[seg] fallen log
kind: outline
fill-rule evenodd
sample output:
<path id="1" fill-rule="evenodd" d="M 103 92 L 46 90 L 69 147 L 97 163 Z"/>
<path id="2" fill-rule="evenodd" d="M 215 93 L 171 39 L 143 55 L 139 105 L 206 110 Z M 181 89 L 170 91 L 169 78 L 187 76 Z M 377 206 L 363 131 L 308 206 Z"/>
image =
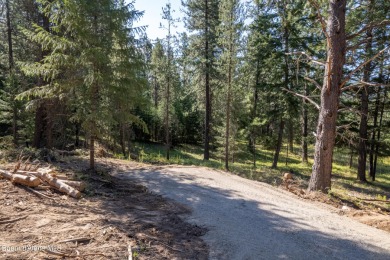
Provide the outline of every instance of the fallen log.
<path id="1" fill-rule="evenodd" d="M 6 179 L 11 180 L 12 178 L 12 173 L 8 172 L 9 171 L 0 170 L 0 175 Z"/>
<path id="2" fill-rule="evenodd" d="M 33 176 L 29 176 L 18 174 L 13 174 L 10 172 L 4 170 L 0 170 L 0 175 L 5 178 L 11 181 L 12 183 L 16 183 L 24 185 L 30 187 L 36 187 L 40 185 L 41 183 L 41 182 L 38 177 Z"/>
<path id="3" fill-rule="evenodd" d="M 66 176 L 57 175 L 53 174 L 50 174 L 47 172 L 48 174 L 54 178 L 55 178 L 63 183 L 64 183 L 76 189 L 81 192 L 85 190 L 86 186 L 85 183 L 78 181 L 74 181 L 68 180 Z M 37 174 L 37 172 L 29 171 L 18 170 L 17 173 L 22 175 L 29 176 L 37 176 L 40 178 Z M 44 170 L 47 171 L 48 171 L 49 170 Z"/>
<path id="4" fill-rule="evenodd" d="M 31 174 L 32 174 L 48 183 L 49 185 L 66 194 L 74 198 L 79 198 L 81 197 L 81 193 L 79 191 L 65 183 L 63 181 L 56 178 L 48 173 L 52 170 L 48 169 L 38 169 L 37 172 L 31 172 Z"/>
<path id="5" fill-rule="evenodd" d="M 81 192 L 85 190 L 86 186 L 84 182 L 78 181 L 64 180 L 62 180 L 60 181 L 76 189 Z"/>
<path id="6" fill-rule="evenodd" d="M 32 176 L 26 176 L 18 174 L 13 174 L 12 177 L 11 181 L 14 183 L 16 183 L 24 185 L 30 187 L 36 187 L 40 185 L 41 184 L 41 180 L 39 178 Z"/>

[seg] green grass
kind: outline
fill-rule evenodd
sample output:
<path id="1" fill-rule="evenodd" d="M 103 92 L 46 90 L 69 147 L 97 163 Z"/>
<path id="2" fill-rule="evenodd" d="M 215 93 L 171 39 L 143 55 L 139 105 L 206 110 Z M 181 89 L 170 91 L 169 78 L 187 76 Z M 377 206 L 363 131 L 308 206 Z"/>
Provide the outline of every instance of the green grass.
<path id="1" fill-rule="evenodd" d="M 312 162 L 310 159 L 308 164 L 301 163 L 301 159 L 298 146 L 294 148 L 294 153 L 289 152 L 287 157 L 286 147 L 283 147 L 279 158 L 278 169 L 271 169 L 273 157 L 273 151 L 262 149 L 257 149 L 256 154 L 256 168 L 253 167 L 253 155 L 246 148 L 246 143 L 237 143 L 238 150 L 235 154 L 235 162 L 229 164 L 230 172 L 246 178 L 268 183 L 274 185 L 281 185 L 283 173 L 288 171 L 293 172 L 295 178 L 305 186 L 310 177 Z M 350 157 L 347 151 L 340 149 L 336 149 L 334 156 L 332 187 L 332 194 L 338 197 L 350 199 L 353 197 L 390 198 L 390 158 L 381 158 L 378 162 L 376 182 L 361 183 L 356 180 L 356 169 L 357 157 L 353 158 L 354 167 L 349 169 L 349 161 Z M 176 147 L 170 151 L 170 161 L 166 160 L 164 145 L 153 143 L 135 143 L 136 149 L 139 151 L 140 161 L 148 163 L 159 164 L 173 164 L 203 166 L 221 170 L 224 170 L 224 165 L 223 154 L 216 152 L 212 152 L 210 161 L 203 161 L 203 148 L 198 146 L 188 145 L 182 145 Z"/>

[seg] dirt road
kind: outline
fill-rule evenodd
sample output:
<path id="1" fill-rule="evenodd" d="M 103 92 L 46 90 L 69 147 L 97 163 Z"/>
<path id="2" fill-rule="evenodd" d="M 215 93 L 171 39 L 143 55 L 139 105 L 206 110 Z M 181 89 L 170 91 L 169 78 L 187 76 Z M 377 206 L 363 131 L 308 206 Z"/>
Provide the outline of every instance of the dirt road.
<path id="1" fill-rule="evenodd" d="M 376 259 L 390 259 L 390 234 L 384 231 L 378 230 L 337 214 L 337 210 L 324 205 L 305 201 L 289 193 L 266 184 L 244 179 L 227 173 L 196 167 L 166 166 L 152 169 L 148 168 L 135 169 L 125 173 L 118 173 L 118 177 L 135 179 L 141 182 L 153 191 L 187 206 L 193 211 L 188 220 L 196 224 L 204 226 L 210 229 L 204 237 L 210 248 L 210 259 Z"/>

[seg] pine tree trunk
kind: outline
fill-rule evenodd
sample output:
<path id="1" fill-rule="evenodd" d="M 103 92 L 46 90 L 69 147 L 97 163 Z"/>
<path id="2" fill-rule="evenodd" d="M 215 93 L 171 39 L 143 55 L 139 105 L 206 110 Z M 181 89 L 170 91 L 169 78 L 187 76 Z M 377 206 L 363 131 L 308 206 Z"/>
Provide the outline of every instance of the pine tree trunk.
<path id="1" fill-rule="evenodd" d="M 89 162 L 90 160 L 89 168 L 91 171 L 95 171 L 95 136 L 93 133 L 90 138 L 89 151 L 90 149 L 90 155 Z"/>
<path id="2" fill-rule="evenodd" d="M 53 146 L 53 119 L 54 121 L 53 108 L 54 104 L 53 104 L 52 100 L 47 100 L 44 104 L 46 107 L 46 124 L 45 131 L 46 143 L 45 147 L 49 149 L 51 149 Z"/>
<path id="3" fill-rule="evenodd" d="M 208 0 L 205 0 L 205 60 L 206 64 L 205 79 L 205 97 L 206 101 L 205 114 L 205 123 L 204 146 L 204 160 L 209 160 L 210 156 L 210 151 L 209 153 L 210 145 L 210 132 L 211 108 L 211 104 L 210 81 L 210 68 L 209 45 L 209 9 L 209 5 Z"/>
<path id="4" fill-rule="evenodd" d="M 43 128 L 44 125 L 45 109 L 43 105 L 44 104 L 40 104 L 36 110 L 35 115 L 35 120 L 34 125 L 35 127 L 34 132 L 33 147 L 36 148 L 41 148 L 42 146 Z"/>
<path id="5" fill-rule="evenodd" d="M 294 143 L 294 127 L 292 119 L 290 119 L 289 122 L 289 137 L 288 135 L 289 139 L 289 150 L 292 154 L 294 151 L 293 145 Z"/>
<path id="6" fill-rule="evenodd" d="M 158 92 L 159 86 L 157 81 L 155 77 L 154 79 L 155 83 L 154 84 L 154 106 L 156 112 L 158 109 Z M 158 141 L 159 140 L 158 135 L 158 126 L 157 122 L 154 122 L 154 141 Z"/>
<path id="7" fill-rule="evenodd" d="M 326 192 L 331 188 L 331 180 L 333 152 L 336 134 L 336 124 L 340 93 L 340 87 L 343 76 L 343 67 L 345 62 L 346 44 L 345 26 L 346 6 L 346 0 L 329 1 L 329 16 L 327 22 L 327 60 L 324 78 L 324 83 L 321 92 L 321 103 L 317 128 L 313 168 L 308 188 L 309 192 L 318 190 Z"/>
<path id="8" fill-rule="evenodd" d="M 232 74 L 232 56 L 231 58 L 232 52 L 232 46 L 230 41 L 229 54 L 229 58 L 228 79 L 227 99 L 226 110 L 226 118 L 225 143 L 225 168 L 228 172 L 229 168 L 229 145 L 230 131 L 230 127 L 231 99 L 231 94 Z M 232 34 L 231 37 L 232 39 Z"/>
<path id="9" fill-rule="evenodd" d="M 308 146 L 307 142 L 308 132 L 308 119 L 307 102 L 304 98 L 303 100 L 302 109 L 302 162 L 304 163 L 308 163 Z M 305 95 L 307 96 L 308 94 L 306 85 L 306 83 L 304 87 Z"/>
<path id="10" fill-rule="evenodd" d="M 277 168 L 278 161 L 281 148 L 283 139 L 283 134 L 285 123 L 283 119 L 283 116 L 281 116 L 279 127 L 277 145 L 275 150 L 272 168 Z M 288 58 L 286 54 L 285 56 L 284 79 L 284 84 L 286 89 L 289 89 L 289 77 Z M 289 31 L 286 25 L 284 28 L 284 36 L 283 34 L 284 40 L 284 44 L 285 50 L 284 48 L 285 53 L 289 53 Z"/>
<path id="11" fill-rule="evenodd" d="M 258 58 L 256 65 L 256 76 L 254 89 L 253 98 L 253 106 L 251 116 L 251 121 L 253 122 L 257 115 L 258 97 L 259 94 L 258 87 L 260 83 L 260 61 Z M 257 130 L 252 128 L 251 131 L 249 138 L 249 148 L 252 153 L 255 153 L 255 147 L 256 131 Z M 254 156 L 254 161 L 255 159 L 255 154 Z"/>
<path id="12" fill-rule="evenodd" d="M 353 151 L 353 147 L 354 146 L 350 145 L 350 155 L 349 166 L 350 170 L 353 166 L 353 155 L 354 155 Z"/>
<path id="13" fill-rule="evenodd" d="M 363 182 L 367 182 L 366 175 L 367 150 L 368 128 L 368 114 L 369 92 L 368 86 L 364 86 L 361 90 L 362 91 L 361 96 L 361 116 L 359 134 L 359 149 L 358 168 L 357 177 L 359 181 Z M 364 82 L 369 82 L 371 74 L 371 62 L 369 62 L 364 66 L 363 79 Z M 365 51 L 367 54 L 371 54 L 372 40 L 372 30 L 367 30 L 367 38 L 368 40 L 366 44 Z"/>
<path id="14" fill-rule="evenodd" d="M 7 31 L 8 49 L 8 53 L 9 69 L 10 73 L 13 69 L 14 65 L 13 49 L 12 38 L 12 28 L 11 24 L 10 11 L 9 0 L 6 0 L 5 4 L 6 6 L 6 17 Z"/>
<path id="15" fill-rule="evenodd" d="M 75 147 L 78 148 L 80 144 L 80 125 L 81 124 L 77 123 L 75 125 Z"/>
<path id="16" fill-rule="evenodd" d="M 379 110 L 380 100 L 380 90 L 379 86 L 376 90 L 376 96 L 375 107 L 373 117 L 374 122 L 373 123 L 373 129 L 371 137 L 369 155 L 369 174 L 372 180 L 374 167 L 374 152 L 375 148 L 376 138 L 378 123 Z"/>
<path id="17" fill-rule="evenodd" d="M 12 117 L 12 127 L 13 141 L 14 145 L 17 145 L 18 141 L 18 133 L 17 124 L 18 112 L 15 100 L 15 89 L 14 83 L 15 85 L 14 72 L 14 59 L 13 50 L 12 33 L 12 29 L 10 13 L 10 9 L 9 0 L 5 0 L 6 14 L 6 20 L 7 32 L 8 50 L 9 76 L 11 84 L 12 101 L 12 110 L 13 108 Z"/>
<path id="18" fill-rule="evenodd" d="M 274 157 L 273 161 L 272 168 L 277 168 L 278 161 L 281 148 L 282 144 L 283 135 L 284 125 L 285 124 L 282 118 L 281 117 L 279 128 L 278 134 L 278 138 L 277 145 L 275 150 Z"/>
<path id="19" fill-rule="evenodd" d="M 123 124 L 120 124 L 119 128 L 120 128 L 119 134 L 120 140 L 120 144 L 122 153 L 124 157 L 126 157 L 126 153 L 125 140 L 125 130 Z"/>
<path id="20" fill-rule="evenodd" d="M 165 118 L 165 131 L 166 137 L 165 135 L 166 149 L 166 158 L 169 162 L 170 156 L 170 147 L 169 124 L 169 111 L 170 93 L 170 80 L 168 76 L 166 95 L 166 99 Z"/>
<path id="21" fill-rule="evenodd" d="M 379 126 L 377 134 L 375 151 L 374 158 L 373 171 L 371 177 L 372 181 L 375 181 L 376 176 L 377 160 L 379 152 L 380 143 L 379 143 L 381 136 L 381 129 L 383 122 L 383 118 L 386 100 L 387 100 L 387 92 L 386 88 L 385 88 L 383 96 L 383 100 L 381 108 L 379 123 Z"/>
<path id="22" fill-rule="evenodd" d="M 49 117 L 48 112 L 50 108 L 47 104 L 47 99 L 42 99 L 39 103 L 38 107 L 35 112 L 35 119 L 33 147 L 38 148 L 47 147 L 48 141 L 51 146 L 52 140 L 47 139 L 47 137 L 51 138 L 51 127 L 48 123 Z M 44 13 L 39 13 L 39 17 L 41 22 L 41 26 L 47 31 L 51 30 L 50 29 L 50 24 L 49 19 Z M 43 60 L 49 51 L 42 50 L 40 54 L 40 59 Z M 44 80 L 41 76 L 38 80 L 38 85 L 43 85 L 45 84 Z"/>

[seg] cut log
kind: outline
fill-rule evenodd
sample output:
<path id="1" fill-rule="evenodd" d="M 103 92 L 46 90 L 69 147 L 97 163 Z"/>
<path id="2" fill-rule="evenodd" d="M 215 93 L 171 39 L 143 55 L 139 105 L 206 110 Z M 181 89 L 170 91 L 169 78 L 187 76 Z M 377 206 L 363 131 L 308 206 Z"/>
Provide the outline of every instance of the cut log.
<path id="1" fill-rule="evenodd" d="M 36 187 L 40 185 L 41 184 L 41 180 L 39 178 L 32 176 L 26 176 L 18 174 L 13 174 L 12 177 L 11 181 L 14 183 L 18 183 L 29 187 Z"/>
<path id="2" fill-rule="evenodd" d="M 81 193 L 77 190 L 60 180 L 59 180 L 48 173 L 52 170 L 48 169 L 38 169 L 37 172 L 33 172 L 30 174 L 33 174 L 39 178 L 45 181 L 51 186 L 64 193 L 65 193 L 74 198 L 79 198 L 81 197 Z"/>
<path id="3" fill-rule="evenodd" d="M 30 187 L 36 187 L 40 185 L 41 183 L 40 179 L 36 177 L 32 176 L 27 176 L 19 174 L 13 174 L 10 172 L 2 170 L 0 170 L 0 175 L 5 178 L 11 181 L 11 182 L 21 184 Z"/>
<path id="4" fill-rule="evenodd" d="M 64 180 L 62 180 L 60 181 L 76 189 L 81 192 L 84 191 L 86 186 L 84 182 L 78 181 Z"/>
<path id="5" fill-rule="evenodd" d="M 10 180 L 12 179 L 12 173 L 7 171 L 1 170 L 0 171 L 0 175 L 4 178 Z"/>

